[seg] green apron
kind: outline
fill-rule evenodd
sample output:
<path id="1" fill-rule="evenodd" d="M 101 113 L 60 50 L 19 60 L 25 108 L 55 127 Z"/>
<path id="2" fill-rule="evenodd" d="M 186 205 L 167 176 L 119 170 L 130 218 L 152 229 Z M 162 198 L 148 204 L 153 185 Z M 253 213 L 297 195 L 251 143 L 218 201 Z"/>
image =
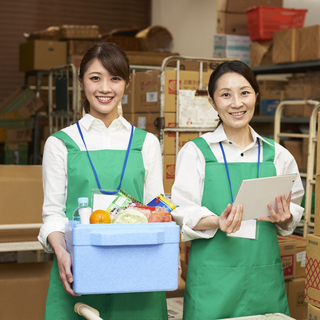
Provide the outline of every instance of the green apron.
<path id="1" fill-rule="evenodd" d="M 190 320 L 221 319 L 225 318 L 240 317 L 278 312 L 289 315 L 283 272 L 275 225 L 269 222 L 257 221 L 258 235 L 258 240 L 229 237 L 219 229 L 214 237 L 210 239 L 197 239 L 192 241 L 190 252 L 184 302 L 184 320 Z M 217 214 L 222 214 L 228 203 L 232 203 L 229 184 L 224 163 L 218 163 L 207 142 L 201 137 L 193 140 L 204 156 L 206 160 L 204 190 L 201 204 Z M 242 180 L 257 178 L 257 163 L 228 163 L 233 194 L 236 194 Z M 263 142 L 263 160 L 260 164 L 259 177 L 264 177 L 277 175 L 274 163 L 274 146 Z"/>
<path id="2" fill-rule="evenodd" d="M 45 312 L 45 320 L 76 319 L 85 319 L 74 312 L 74 305 L 78 302 L 82 302 L 96 309 L 100 312 L 100 317 L 104 319 L 125 320 L 129 319 L 144 320 L 161 320 L 168 319 L 165 292 L 132 293 L 118 294 L 84 295 L 78 297 L 74 297 L 66 293 L 60 280 L 59 275 L 56 257 L 54 257 L 53 266 L 51 272 Z M 91 190 L 98 188 L 86 151 L 81 151 L 76 143 L 63 131 L 59 131 L 53 135 L 65 142 L 68 152 L 68 172 L 68 184 L 66 208 L 66 216 L 71 220 L 74 209 L 78 206 L 77 201 L 78 197 L 87 197 L 91 200 Z M 142 202 L 143 198 L 145 173 L 141 151 L 145 138 L 146 132 L 135 127 L 132 143 L 124 176 L 121 185 L 121 189 L 135 198 Z M 108 190 L 115 190 L 119 183 L 126 152 L 126 150 L 100 150 L 89 152 L 97 173 L 102 188 Z M 97 268 L 99 268 L 99 262 L 97 262 Z"/>

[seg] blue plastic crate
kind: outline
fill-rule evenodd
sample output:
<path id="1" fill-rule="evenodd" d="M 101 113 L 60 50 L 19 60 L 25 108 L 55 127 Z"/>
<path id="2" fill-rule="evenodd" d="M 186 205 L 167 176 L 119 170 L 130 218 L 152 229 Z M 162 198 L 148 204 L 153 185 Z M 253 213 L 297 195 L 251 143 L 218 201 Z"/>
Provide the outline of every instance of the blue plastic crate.
<path id="1" fill-rule="evenodd" d="M 80 294 L 125 293 L 134 292 L 165 291 L 176 290 L 178 286 L 179 242 L 179 227 L 175 222 L 161 223 L 119 224 L 93 224 L 87 225 L 75 224 L 71 220 L 66 227 L 65 237 L 68 251 L 71 255 L 73 275 L 74 279 L 73 286 L 75 293 Z"/>

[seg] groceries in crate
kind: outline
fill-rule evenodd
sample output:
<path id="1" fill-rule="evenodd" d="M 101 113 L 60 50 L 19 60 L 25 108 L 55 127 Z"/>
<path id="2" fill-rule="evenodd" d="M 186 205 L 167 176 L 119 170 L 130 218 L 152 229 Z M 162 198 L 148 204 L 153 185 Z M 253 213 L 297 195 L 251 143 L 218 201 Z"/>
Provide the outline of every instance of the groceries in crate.
<path id="1" fill-rule="evenodd" d="M 88 198 L 86 197 L 82 197 L 78 198 L 78 206 L 75 210 L 73 214 L 73 220 L 75 223 L 84 224 L 89 224 L 89 221 L 92 211 L 88 204 Z"/>
<path id="2" fill-rule="evenodd" d="M 92 213 L 90 217 L 90 224 L 111 223 L 111 217 L 109 213 L 105 210 L 98 209 L 93 212 Z"/>
<path id="3" fill-rule="evenodd" d="M 173 204 L 167 199 L 162 195 L 161 194 L 155 198 L 146 205 L 151 206 L 161 207 L 165 208 L 168 212 L 170 212 L 176 208 L 177 206 Z"/>
<path id="4" fill-rule="evenodd" d="M 143 223 L 168 222 L 172 221 L 171 211 L 177 206 L 169 202 L 169 200 L 160 195 L 153 199 L 147 206 L 138 201 L 131 196 L 119 190 L 115 198 L 106 210 L 98 209 L 92 212 L 91 208 L 88 205 L 88 198 L 84 197 L 78 198 L 78 208 L 74 211 L 73 218 L 74 222 L 84 224 L 121 223 Z"/>

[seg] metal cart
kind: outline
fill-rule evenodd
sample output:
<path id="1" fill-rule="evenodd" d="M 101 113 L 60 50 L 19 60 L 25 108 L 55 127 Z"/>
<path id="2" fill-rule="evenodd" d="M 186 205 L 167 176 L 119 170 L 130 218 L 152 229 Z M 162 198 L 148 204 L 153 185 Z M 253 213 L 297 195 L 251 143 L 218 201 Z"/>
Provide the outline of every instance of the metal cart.
<path id="1" fill-rule="evenodd" d="M 314 214 L 311 213 L 312 195 L 315 184 L 315 176 L 314 172 L 315 158 L 315 154 L 317 139 L 316 128 L 318 113 L 320 109 L 320 105 L 319 101 L 310 100 L 304 101 L 284 101 L 279 104 L 277 108 L 275 113 L 274 126 L 274 142 L 280 143 L 280 137 L 301 138 L 308 138 L 308 149 L 307 168 L 306 173 L 301 172 L 300 176 L 306 179 L 305 203 L 304 222 L 303 235 L 305 238 L 307 234 L 310 233 L 310 228 L 315 226 L 313 221 L 312 223 L 312 218 L 314 218 Z M 285 133 L 281 132 L 281 121 L 283 108 L 287 105 L 306 105 L 304 104 L 314 105 L 312 113 L 310 117 L 309 128 L 309 133 Z"/>

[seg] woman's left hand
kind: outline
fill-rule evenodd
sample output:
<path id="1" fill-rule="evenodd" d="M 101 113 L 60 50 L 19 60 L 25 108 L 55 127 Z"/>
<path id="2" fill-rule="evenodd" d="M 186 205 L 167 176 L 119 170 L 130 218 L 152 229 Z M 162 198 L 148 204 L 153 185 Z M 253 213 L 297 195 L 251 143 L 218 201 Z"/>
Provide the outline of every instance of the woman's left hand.
<path id="1" fill-rule="evenodd" d="M 257 220 L 262 221 L 266 221 L 274 223 L 278 225 L 283 229 L 287 229 L 287 225 L 291 222 L 293 218 L 291 213 L 290 212 L 291 191 L 290 193 L 287 199 L 286 199 L 284 194 L 283 194 L 279 197 L 278 195 L 276 198 L 277 209 L 278 213 L 277 214 L 271 204 L 268 204 L 269 211 L 271 216 L 269 217 L 260 218 Z"/>

